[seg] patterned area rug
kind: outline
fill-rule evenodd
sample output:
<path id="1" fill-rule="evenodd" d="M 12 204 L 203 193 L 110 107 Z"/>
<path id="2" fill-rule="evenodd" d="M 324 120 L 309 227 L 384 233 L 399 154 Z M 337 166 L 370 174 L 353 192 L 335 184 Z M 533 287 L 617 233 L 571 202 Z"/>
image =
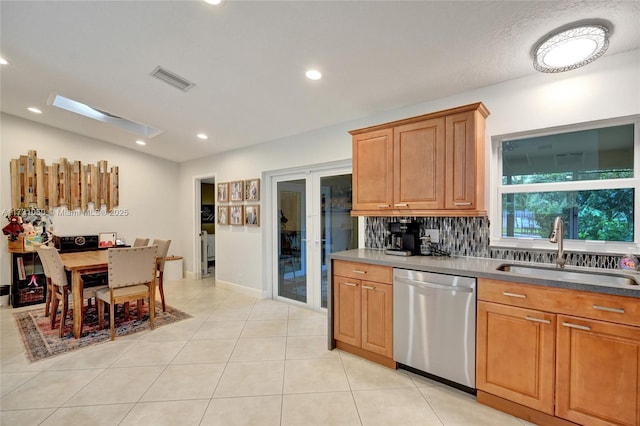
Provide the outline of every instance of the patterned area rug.
<path id="1" fill-rule="evenodd" d="M 50 324 L 50 318 L 44 316 L 44 304 L 40 308 L 14 313 L 15 318 L 25 346 L 28 358 L 32 362 L 96 344 L 110 339 L 109 319 L 105 318 L 105 329 L 99 329 L 97 311 L 95 306 L 86 309 L 81 338 L 73 339 L 73 309 L 70 308 L 65 324 L 63 338 L 59 338 L 59 320 L 61 316 L 61 309 L 59 309 L 55 327 L 52 331 Z M 125 321 L 124 312 L 121 305 L 117 305 L 115 338 L 150 329 L 148 314 L 148 303 L 144 304 L 141 321 L 137 319 L 135 302 L 130 309 L 129 321 Z M 162 312 L 161 306 L 156 305 L 155 328 L 191 317 L 190 315 L 167 305 L 166 312 Z M 108 304 L 105 308 L 108 317 Z"/>

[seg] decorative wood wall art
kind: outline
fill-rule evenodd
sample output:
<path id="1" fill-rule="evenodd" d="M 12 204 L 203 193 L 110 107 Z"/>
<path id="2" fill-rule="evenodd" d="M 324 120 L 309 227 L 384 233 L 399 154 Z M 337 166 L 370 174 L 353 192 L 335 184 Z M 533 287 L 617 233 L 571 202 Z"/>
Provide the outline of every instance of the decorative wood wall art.
<path id="1" fill-rule="evenodd" d="M 65 158 L 61 158 L 59 162 L 46 166 L 45 161 L 37 158 L 36 150 L 30 150 L 26 156 L 21 155 L 19 159 L 10 159 L 12 209 L 17 209 L 27 207 L 33 207 L 44 210 L 49 210 L 56 207 L 65 206 L 70 210 L 82 209 L 86 211 L 91 202 L 96 210 L 105 205 L 109 212 L 119 205 L 119 168 L 113 165 L 109 170 L 107 161 L 101 160 L 94 164 L 84 165 L 79 161 L 69 161 Z"/>

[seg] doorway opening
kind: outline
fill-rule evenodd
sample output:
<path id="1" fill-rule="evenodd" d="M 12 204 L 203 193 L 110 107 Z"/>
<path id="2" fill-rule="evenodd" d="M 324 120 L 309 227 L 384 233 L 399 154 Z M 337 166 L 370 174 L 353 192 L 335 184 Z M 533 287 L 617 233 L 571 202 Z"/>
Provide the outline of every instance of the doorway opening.
<path id="1" fill-rule="evenodd" d="M 216 203 L 215 177 L 196 178 L 196 212 L 199 212 L 197 224 L 196 240 L 194 246 L 195 249 L 194 254 L 195 255 L 198 273 L 198 278 L 215 277 L 215 245 Z"/>

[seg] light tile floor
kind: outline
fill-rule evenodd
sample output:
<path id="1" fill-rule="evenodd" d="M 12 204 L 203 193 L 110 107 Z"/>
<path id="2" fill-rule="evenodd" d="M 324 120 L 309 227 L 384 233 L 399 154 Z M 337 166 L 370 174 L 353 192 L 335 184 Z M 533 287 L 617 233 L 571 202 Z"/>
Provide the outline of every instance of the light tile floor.
<path id="1" fill-rule="evenodd" d="M 272 300 L 260 300 L 216 287 L 213 279 L 185 280 L 166 283 L 166 298 L 169 304 L 191 314 L 194 318 L 38 362 L 29 364 L 10 308 L 0 309 L 0 425 L 34 425 L 225 425 L 465 425 L 525 425 L 529 423 L 476 403 L 474 397 L 403 370 L 393 371 L 337 350 L 327 351 L 327 315 Z"/>

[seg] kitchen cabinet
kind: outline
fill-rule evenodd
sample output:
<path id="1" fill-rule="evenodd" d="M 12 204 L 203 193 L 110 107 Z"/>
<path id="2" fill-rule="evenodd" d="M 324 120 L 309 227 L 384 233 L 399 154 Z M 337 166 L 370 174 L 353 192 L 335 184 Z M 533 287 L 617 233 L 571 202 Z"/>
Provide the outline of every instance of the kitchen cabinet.
<path id="1" fill-rule="evenodd" d="M 636 298 L 516 283 L 487 279 L 479 279 L 478 289 L 477 376 L 478 401 L 539 424 L 571 424 L 564 421 L 593 425 L 640 425 L 640 304 Z"/>
<path id="2" fill-rule="evenodd" d="M 474 104 L 352 131 L 353 181 L 353 206 L 352 215 L 379 216 L 486 216 L 484 187 L 485 161 L 485 118 L 490 114 L 482 103 Z"/>
<path id="3" fill-rule="evenodd" d="M 554 415 L 554 392 L 556 316 L 540 311 L 520 308 L 494 303 L 479 301 L 477 309 L 477 354 L 476 387 L 490 393 L 549 414 Z"/>
<path id="4" fill-rule="evenodd" d="M 336 347 L 340 349 L 392 368 L 396 367 L 393 357 L 393 303 L 392 268 L 384 266 L 333 260 L 333 310 L 334 338 L 336 342 Z"/>

